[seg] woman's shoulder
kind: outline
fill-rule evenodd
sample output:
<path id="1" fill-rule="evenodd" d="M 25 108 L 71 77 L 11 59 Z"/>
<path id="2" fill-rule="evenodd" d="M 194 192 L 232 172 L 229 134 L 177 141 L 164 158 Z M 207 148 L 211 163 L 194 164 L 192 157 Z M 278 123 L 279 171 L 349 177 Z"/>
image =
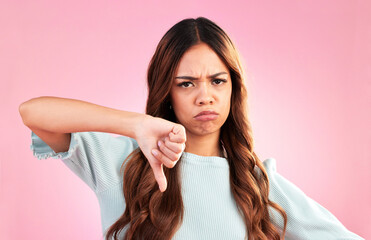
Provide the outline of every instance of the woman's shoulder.
<path id="1" fill-rule="evenodd" d="M 268 158 L 262 162 L 266 170 L 269 181 L 269 199 L 278 204 L 285 210 L 288 219 L 287 232 L 287 237 L 291 239 L 357 239 L 362 239 L 361 237 L 349 231 L 336 217 L 336 216 L 305 193 L 299 187 L 277 172 L 276 159 L 274 158 Z M 271 217 L 274 222 L 282 228 L 283 226 L 283 220 L 281 215 L 276 211 L 272 211 Z"/>
<path id="2" fill-rule="evenodd" d="M 276 172 L 276 159 L 272 157 L 270 158 L 265 159 L 263 162 L 262 162 L 267 171 L 272 171 Z"/>
<path id="3" fill-rule="evenodd" d="M 264 168 L 267 173 L 269 179 L 277 172 L 276 167 L 276 159 L 272 157 L 264 160 L 262 162 Z M 261 169 L 257 166 L 259 165 L 255 165 L 254 170 L 260 177 L 261 174 Z"/>

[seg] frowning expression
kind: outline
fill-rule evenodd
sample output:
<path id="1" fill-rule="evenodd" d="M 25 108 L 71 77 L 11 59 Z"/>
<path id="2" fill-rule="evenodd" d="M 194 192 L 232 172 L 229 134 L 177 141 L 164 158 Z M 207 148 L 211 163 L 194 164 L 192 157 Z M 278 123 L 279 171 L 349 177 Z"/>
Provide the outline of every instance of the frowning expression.
<path id="1" fill-rule="evenodd" d="M 226 120 L 230 110 L 230 102 L 232 90 L 232 84 L 229 71 L 227 67 L 213 50 L 206 43 L 200 43 L 189 48 L 184 54 L 181 59 L 177 69 L 170 93 L 171 103 L 178 121 L 181 124 L 186 128 L 187 132 L 196 135 L 203 135 L 218 132 Z"/>

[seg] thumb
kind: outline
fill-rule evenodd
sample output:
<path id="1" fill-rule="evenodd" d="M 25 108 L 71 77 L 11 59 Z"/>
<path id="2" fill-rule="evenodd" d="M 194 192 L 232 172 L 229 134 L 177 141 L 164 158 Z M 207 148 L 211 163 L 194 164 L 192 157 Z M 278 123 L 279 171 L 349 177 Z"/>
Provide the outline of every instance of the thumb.
<path id="1" fill-rule="evenodd" d="M 167 186 L 167 180 L 164 173 L 163 168 L 163 163 L 154 163 L 152 167 L 155 178 L 159 186 L 160 191 L 163 192 L 166 190 Z"/>

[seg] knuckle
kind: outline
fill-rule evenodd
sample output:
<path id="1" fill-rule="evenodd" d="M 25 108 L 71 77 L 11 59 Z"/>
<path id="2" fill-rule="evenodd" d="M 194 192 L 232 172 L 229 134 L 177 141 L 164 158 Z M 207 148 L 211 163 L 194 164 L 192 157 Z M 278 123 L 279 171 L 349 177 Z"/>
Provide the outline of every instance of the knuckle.
<path id="1" fill-rule="evenodd" d="M 169 168 L 173 168 L 175 166 L 174 162 L 170 161 L 168 163 L 167 161 L 165 165 Z"/>
<path id="2" fill-rule="evenodd" d="M 181 154 L 184 149 L 183 144 L 179 146 L 181 147 L 178 148 L 178 154 Z"/>
<path id="3" fill-rule="evenodd" d="M 172 161 L 177 161 L 178 160 L 178 156 L 176 155 L 175 155 L 172 157 Z"/>

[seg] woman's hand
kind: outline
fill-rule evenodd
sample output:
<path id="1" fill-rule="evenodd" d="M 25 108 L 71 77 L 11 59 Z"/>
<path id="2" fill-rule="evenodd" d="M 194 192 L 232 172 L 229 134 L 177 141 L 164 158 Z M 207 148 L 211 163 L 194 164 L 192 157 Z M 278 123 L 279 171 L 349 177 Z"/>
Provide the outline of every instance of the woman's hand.
<path id="1" fill-rule="evenodd" d="M 163 169 L 163 165 L 169 168 L 171 168 L 175 166 L 185 148 L 186 137 L 185 128 L 181 125 L 161 118 L 145 115 L 138 125 L 135 131 L 135 138 L 141 150 L 148 160 L 153 170 L 155 178 L 159 186 L 161 192 L 165 191 L 167 187 L 167 181 Z"/>

